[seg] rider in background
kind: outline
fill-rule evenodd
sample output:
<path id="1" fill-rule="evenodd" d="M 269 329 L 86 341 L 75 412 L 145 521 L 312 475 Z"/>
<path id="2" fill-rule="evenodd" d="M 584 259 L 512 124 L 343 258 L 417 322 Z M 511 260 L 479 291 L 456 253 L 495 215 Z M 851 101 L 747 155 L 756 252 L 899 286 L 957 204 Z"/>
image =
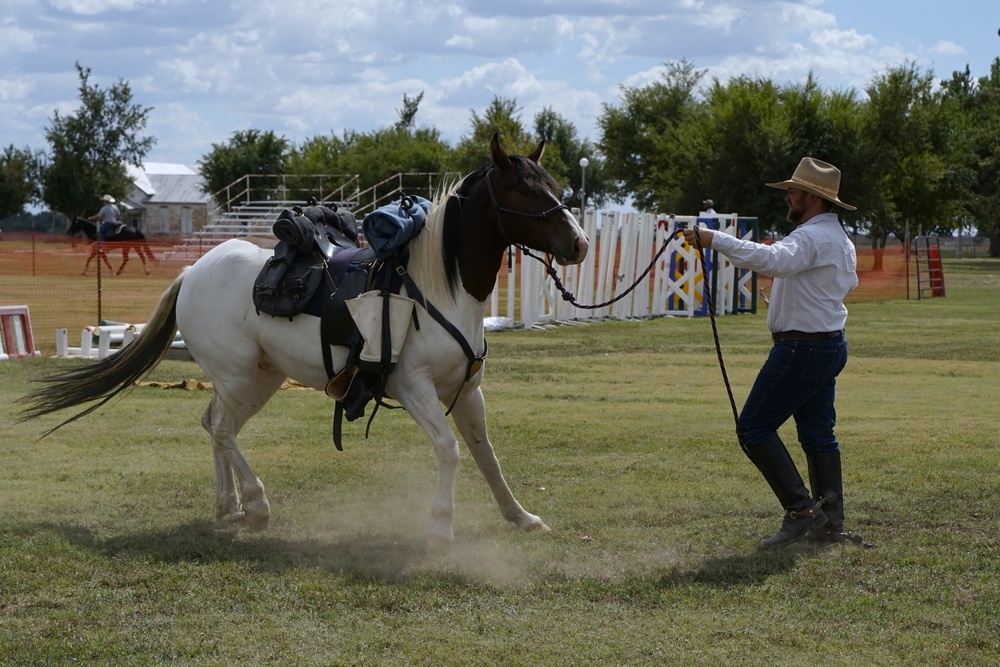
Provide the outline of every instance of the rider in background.
<path id="1" fill-rule="evenodd" d="M 98 223 L 98 240 L 104 241 L 117 235 L 118 228 L 121 224 L 120 220 L 121 216 L 119 208 L 115 205 L 115 200 L 110 194 L 106 194 L 101 197 L 102 206 L 98 213 L 88 219 Z"/>

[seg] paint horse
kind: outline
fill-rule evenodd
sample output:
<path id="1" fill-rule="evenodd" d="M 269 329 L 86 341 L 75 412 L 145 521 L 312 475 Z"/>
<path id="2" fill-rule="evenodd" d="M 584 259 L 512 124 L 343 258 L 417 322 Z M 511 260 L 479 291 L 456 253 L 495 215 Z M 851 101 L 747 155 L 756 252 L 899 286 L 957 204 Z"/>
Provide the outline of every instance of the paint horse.
<path id="1" fill-rule="evenodd" d="M 152 251 L 143 233 L 137 229 L 127 225 L 120 225 L 116 234 L 98 243 L 97 224 L 86 218 L 76 217 L 66 232 L 70 235 L 82 233 L 92 242 L 91 251 L 81 275 L 86 275 L 91 262 L 95 257 L 99 257 L 115 276 L 120 276 L 129 260 L 131 250 L 135 251 L 142 262 L 145 275 L 150 275 L 146 262 L 147 257 L 152 263 L 156 261 Z M 105 254 L 116 249 L 121 249 L 123 261 L 116 272 Z"/>
<path id="2" fill-rule="evenodd" d="M 527 157 L 506 154 L 495 135 L 490 143 L 491 164 L 464 177 L 432 208 L 422 232 L 409 243 L 406 270 L 422 296 L 384 394 L 398 402 L 430 438 L 437 458 L 438 476 L 427 533 L 429 547 L 446 551 L 453 539 L 454 490 L 460 446 L 449 424 L 447 408 L 471 455 L 488 484 L 504 518 L 518 528 L 549 530 L 541 518 L 526 511 L 511 493 L 488 435 L 482 384 L 485 354 L 484 315 L 508 246 L 519 245 L 547 254 L 563 266 L 584 261 L 590 241 L 560 198 L 561 187 L 538 163 L 544 148 L 544 141 Z M 163 295 L 137 340 L 113 356 L 42 379 L 45 386 L 22 398 L 26 419 L 97 401 L 53 430 L 89 413 L 129 388 L 156 366 L 180 329 L 190 353 L 212 381 L 214 393 L 200 423 L 211 437 L 217 489 L 215 513 L 219 522 L 261 529 L 267 526 L 271 509 L 262 483 L 238 447 L 236 437 L 250 418 L 262 409 L 288 376 L 312 388 L 323 389 L 330 380 L 324 367 L 318 319 L 302 315 L 289 319 L 255 315 L 250 286 L 272 253 L 237 238 L 214 248 L 176 278 Z M 332 346 L 334 368 L 344 368 L 349 349 Z"/>

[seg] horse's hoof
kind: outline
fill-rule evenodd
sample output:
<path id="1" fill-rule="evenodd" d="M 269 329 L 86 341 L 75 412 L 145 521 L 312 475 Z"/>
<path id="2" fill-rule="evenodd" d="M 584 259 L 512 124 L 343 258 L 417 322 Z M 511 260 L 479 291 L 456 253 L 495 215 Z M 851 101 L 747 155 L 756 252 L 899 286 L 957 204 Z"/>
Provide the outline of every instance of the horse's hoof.
<path id="1" fill-rule="evenodd" d="M 243 512 L 234 512 L 228 513 L 216 514 L 216 522 L 215 526 L 217 530 L 225 530 L 242 527 L 245 521 Z"/>
<path id="2" fill-rule="evenodd" d="M 521 520 L 513 522 L 520 529 L 526 531 L 536 531 L 546 533 L 552 531 L 538 516 L 532 515 L 528 515 Z"/>

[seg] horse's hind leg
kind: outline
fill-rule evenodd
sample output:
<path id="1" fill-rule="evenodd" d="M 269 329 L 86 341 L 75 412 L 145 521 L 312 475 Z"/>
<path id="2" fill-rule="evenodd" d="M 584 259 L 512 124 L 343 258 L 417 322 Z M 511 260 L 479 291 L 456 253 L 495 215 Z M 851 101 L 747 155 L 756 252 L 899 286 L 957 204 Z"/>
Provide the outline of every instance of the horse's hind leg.
<path id="1" fill-rule="evenodd" d="M 143 270 L 146 276 L 150 275 L 150 272 L 147 266 L 146 259 L 144 254 L 142 245 L 137 245 L 133 247 L 142 264 Z"/>
<path id="2" fill-rule="evenodd" d="M 260 371 L 247 396 L 241 402 L 230 400 L 232 407 L 223 399 L 217 388 L 212 399 L 202 418 L 202 425 L 211 436 L 216 480 L 216 519 L 230 524 L 243 525 L 254 530 L 267 528 L 270 515 L 270 507 L 262 484 L 237 446 L 236 436 L 248 420 L 261 409 L 277 390 L 285 377 L 277 373 Z M 238 478 L 239 488 L 235 485 Z"/>
<path id="3" fill-rule="evenodd" d="M 122 248 L 122 254 L 123 260 L 119 268 L 115 274 L 116 276 L 120 276 L 129 260 L 129 252 L 127 248 Z M 110 269 L 110 263 L 109 266 Z"/>
<path id="4" fill-rule="evenodd" d="M 140 254 L 144 254 L 149 261 L 155 264 L 157 261 L 150 247 L 147 242 L 142 242 L 139 247 Z"/>
<path id="5" fill-rule="evenodd" d="M 500 509 L 502 516 L 508 521 L 520 528 L 548 531 L 548 527 L 538 516 L 528 513 L 514 497 L 504 477 L 500 466 L 488 437 L 485 414 L 485 404 L 481 389 L 464 390 L 456 403 L 451 414 L 477 465 L 487 482 Z"/>
<path id="6" fill-rule="evenodd" d="M 104 262 L 105 266 L 107 266 L 108 270 L 112 272 L 112 275 L 115 275 L 113 267 L 110 261 L 107 256 L 107 252 L 101 248 L 98 252 L 99 259 Z"/>

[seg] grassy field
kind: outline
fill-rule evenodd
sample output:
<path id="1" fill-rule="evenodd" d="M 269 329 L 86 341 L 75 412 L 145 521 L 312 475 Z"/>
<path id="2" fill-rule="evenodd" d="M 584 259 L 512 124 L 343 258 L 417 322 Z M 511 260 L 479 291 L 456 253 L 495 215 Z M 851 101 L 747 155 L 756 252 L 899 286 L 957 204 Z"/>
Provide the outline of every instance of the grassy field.
<path id="1" fill-rule="evenodd" d="M 0 362 L 0 665 L 885 665 L 979 665 L 1000 663 L 998 524 L 992 508 L 1000 467 L 997 413 L 1000 368 L 1000 260 L 947 262 L 948 296 L 943 299 L 852 303 L 849 324 L 851 359 L 838 384 L 839 434 L 844 452 L 847 526 L 878 546 L 795 547 L 775 552 L 758 552 L 755 542 L 778 528 L 781 508 L 739 449 L 707 319 L 598 323 L 491 335 L 485 389 L 492 439 L 515 495 L 552 527 L 552 533 L 522 533 L 505 525 L 470 457 L 464 457 L 457 484 L 456 541 L 448 556 L 426 552 L 421 534 L 435 481 L 435 459 L 428 440 L 401 411 L 380 411 L 366 441 L 362 421 L 345 426 L 345 452 L 336 452 L 330 437 L 331 401 L 318 392 L 285 390 L 243 431 L 240 445 L 267 487 L 272 507 L 271 529 L 260 534 L 219 530 L 211 523 L 215 484 L 208 441 L 198 422 L 209 393 L 141 387 L 96 414 L 37 441 L 59 416 L 17 424 L 14 400 L 29 390 L 29 379 L 76 361 L 37 359 Z M 763 313 L 722 318 L 719 329 L 729 375 L 740 403 L 769 349 Z M 153 372 L 152 380 L 204 379 L 195 365 L 171 360 Z M 794 444 L 793 426 L 782 432 Z"/>

